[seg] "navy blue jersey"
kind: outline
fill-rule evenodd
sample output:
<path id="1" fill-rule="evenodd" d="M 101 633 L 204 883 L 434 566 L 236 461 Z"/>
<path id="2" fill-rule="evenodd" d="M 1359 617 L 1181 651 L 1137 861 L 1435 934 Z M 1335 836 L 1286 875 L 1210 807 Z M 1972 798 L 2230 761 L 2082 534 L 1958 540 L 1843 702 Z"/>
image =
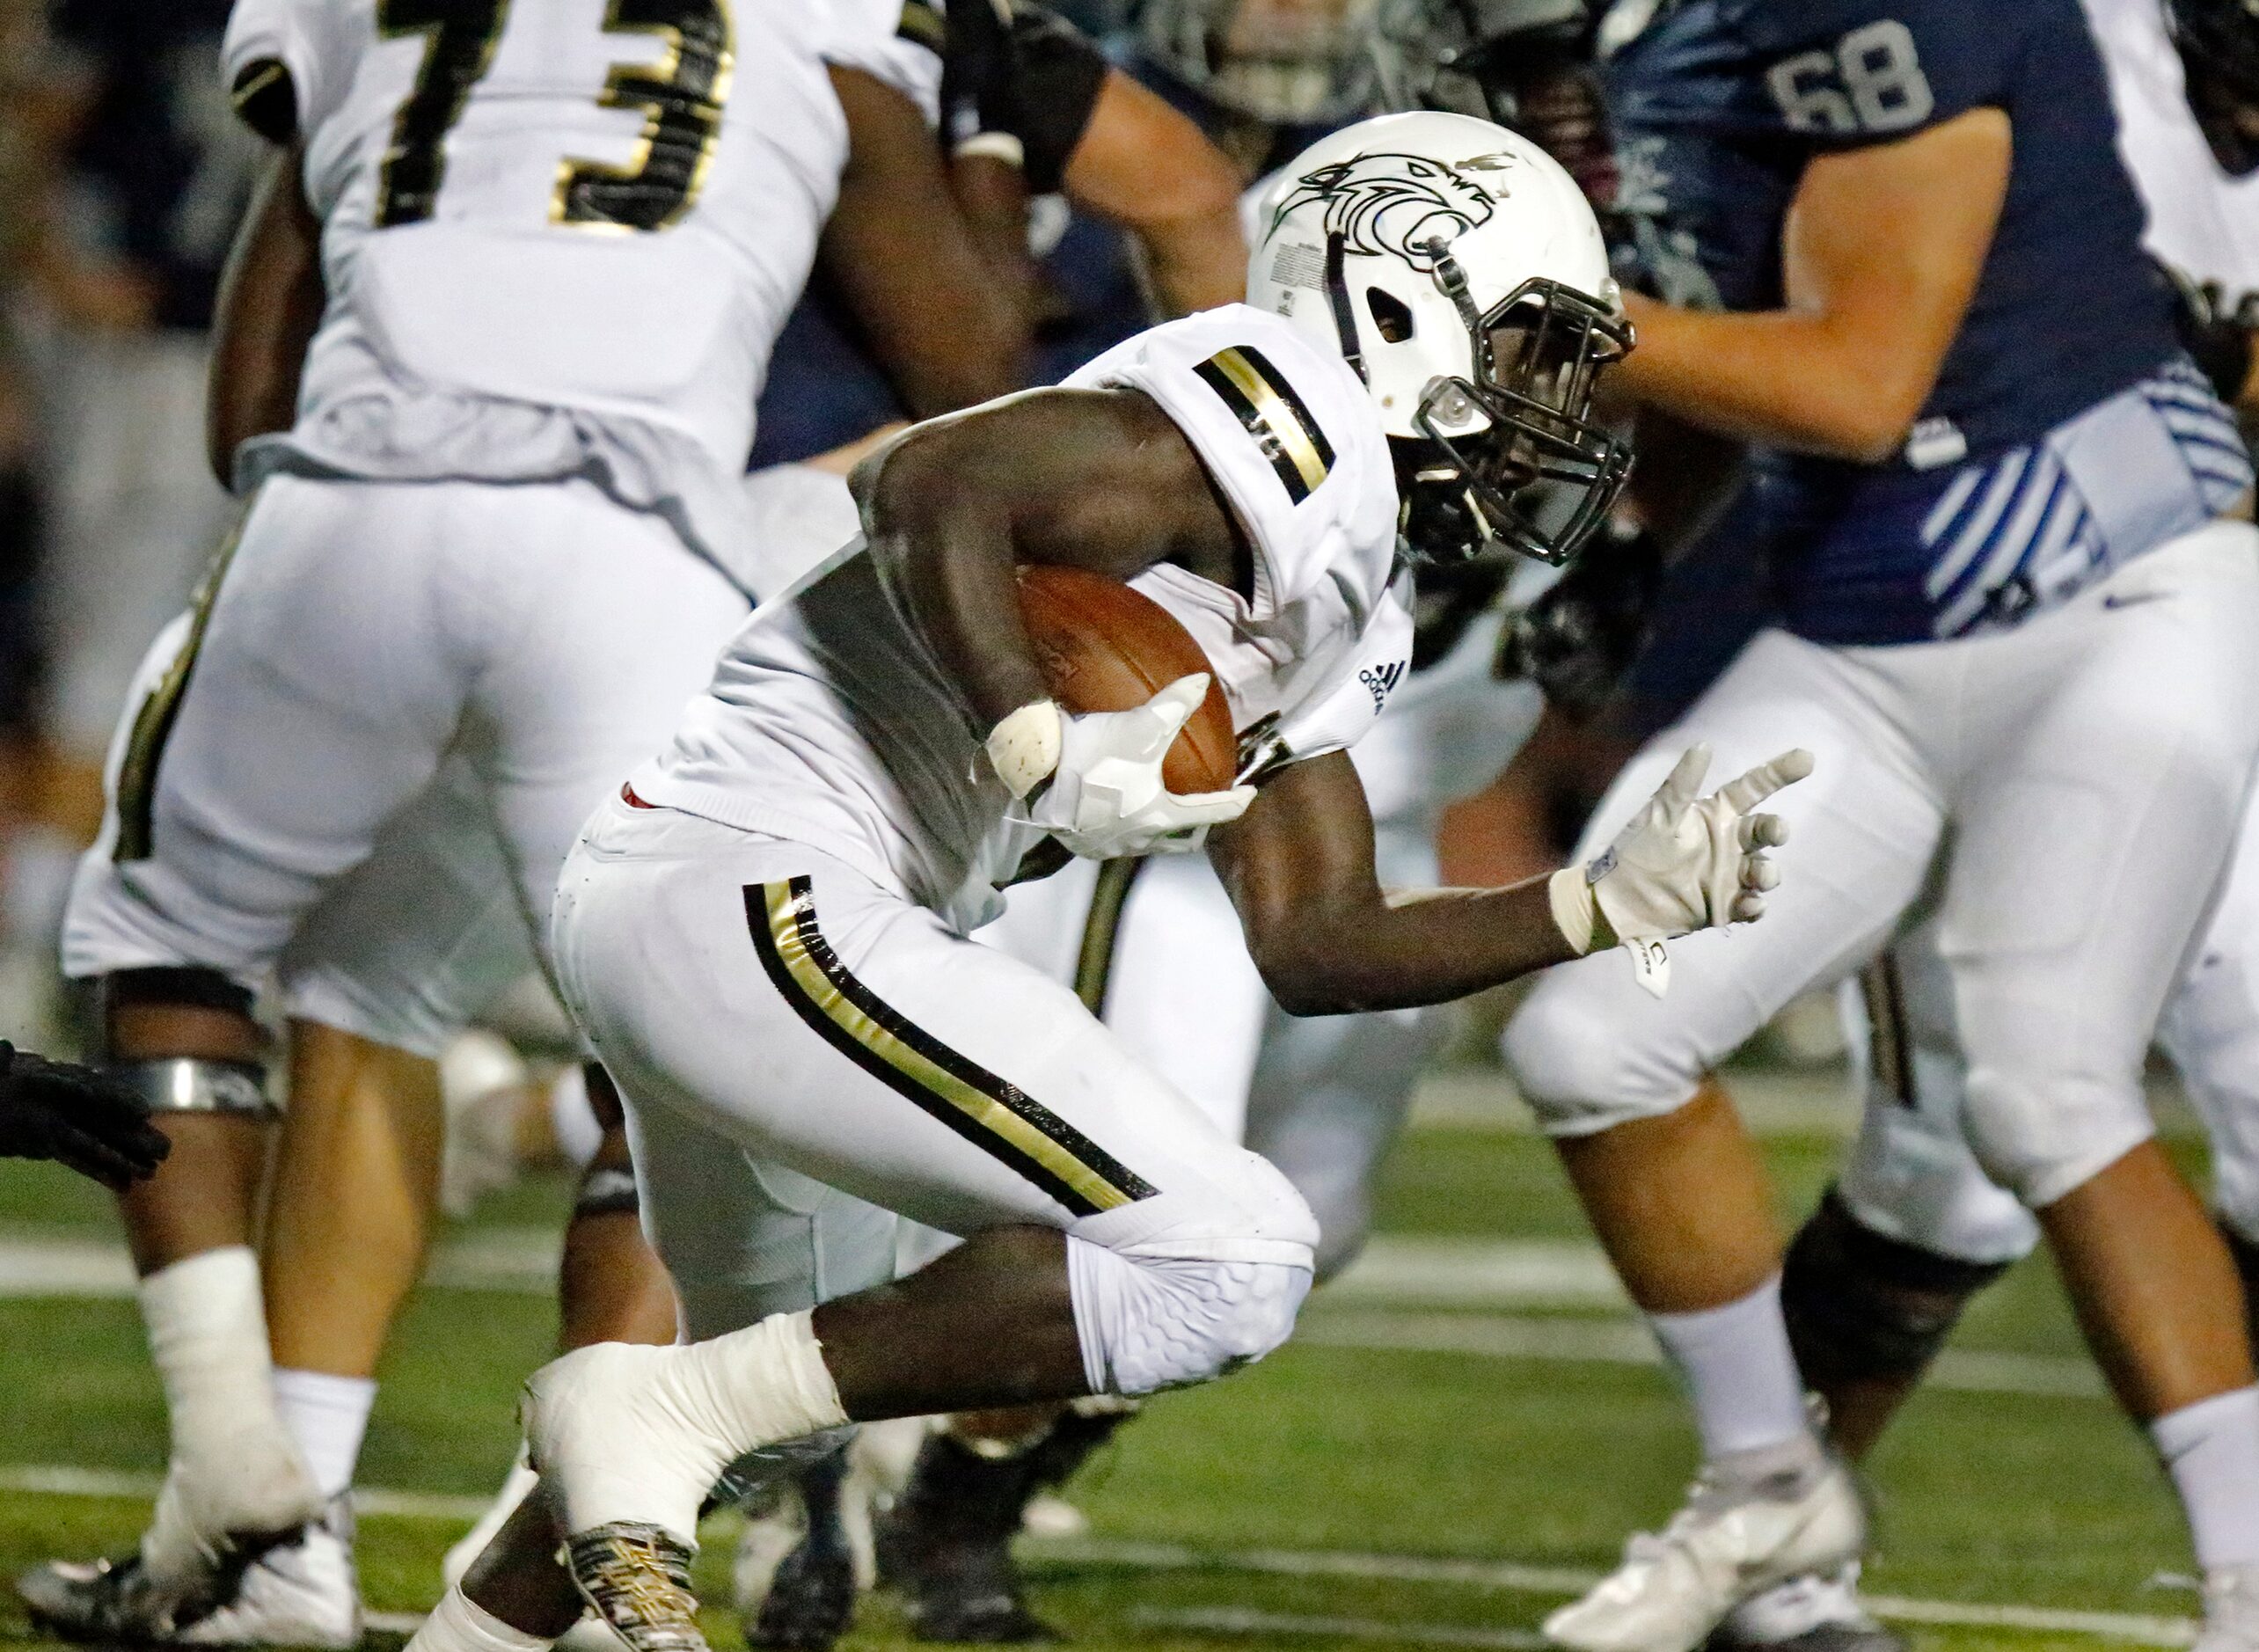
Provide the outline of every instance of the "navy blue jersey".
<path id="1" fill-rule="evenodd" d="M 2021 617 L 2157 542 L 2142 536 L 2195 525 L 2249 471 L 2233 456 L 2210 454 L 2221 428 L 2211 409 L 2183 406 L 2185 384 L 2159 377 L 2178 357 L 2168 298 L 2140 248 L 2143 211 L 2118 157 L 2107 84 L 2077 0 L 1623 0 L 1604 27 L 1605 77 L 1624 176 L 1620 205 L 1646 225 L 1640 245 L 1659 287 L 1745 311 L 1780 305 L 1782 224 L 1807 163 L 1825 152 L 1898 139 L 1980 107 L 2002 109 L 2013 126 L 2013 157 L 2001 216 L 1968 313 L 1902 455 L 1879 467 L 1780 453 L 1758 457 L 1792 531 L 1779 536 L 1780 596 L 1792 626 L 1823 641 L 1885 642 L 1949 635 Z M 2123 435 L 2143 418 L 2158 436 L 2106 454 L 2094 440 L 2095 408 L 2121 403 L 2099 426 Z"/>
<path id="2" fill-rule="evenodd" d="M 61 0 L 52 11 L 53 33 L 91 85 L 93 105 L 69 156 L 75 201 L 72 224 L 156 282 L 160 325 L 200 329 L 209 325 L 219 270 L 250 191 L 261 146 L 234 121 L 221 79 L 218 48 L 229 11 L 228 0 Z"/>

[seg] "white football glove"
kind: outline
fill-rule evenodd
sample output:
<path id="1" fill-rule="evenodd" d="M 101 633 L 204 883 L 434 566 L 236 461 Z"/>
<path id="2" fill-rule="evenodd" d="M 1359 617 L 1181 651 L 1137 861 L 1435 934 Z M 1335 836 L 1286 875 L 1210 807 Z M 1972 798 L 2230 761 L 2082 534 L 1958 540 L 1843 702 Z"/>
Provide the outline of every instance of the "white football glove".
<path id="1" fill-rule="evenodd" d="M 1203 700 L 1210 683 L 1207 673 L 1194 673 L 1168 684 L 1144 705 L 1124 712 L 1064 716 L 1049 708 L 1057 730 L 1036 727 L 1035 707 L 1022 708 L 999 724 L 986 743 L 992 764 L 1018 795 L 1034 797 L 1025 819 L 1045 830 L 1078 856 L 1098 859 L 1193 851 L 1200 846 L 1208 826 L 1238 819 L 1256 795 L 1252 786 L 1190 795 L 1172 794 L 1162 781 L 1163 762 L 1181 727 Z M 1042 790 L 1030 771 L 1053 751 L 1057 752 Z"/>
<path id="2" fill-rule="evenodd" d="M 1813 771 L 1814 757 L 1807 749 L 1792 749 L 1737 778 L 1705 799 L 1697 795 L 1712 756 L 1706 743 L 1685 751 L 1661 787 L 1602 855 L 1585 866 L 1566 868 L 1554 874 L 1548 889 L 1556 922 L 1577 953 L 1619 942 L 1631 948 L 1641 983 L 1659 998 L 1668 985 L 1668 958 L 1661 942 L 1696 930 L 1760 917 L 1765 893 L 1778 885 L 1778 873 L 1765 852 L 1787 841 L 1787 824 L 1777 815 L 1749 812 L 1763 799 Z"/>

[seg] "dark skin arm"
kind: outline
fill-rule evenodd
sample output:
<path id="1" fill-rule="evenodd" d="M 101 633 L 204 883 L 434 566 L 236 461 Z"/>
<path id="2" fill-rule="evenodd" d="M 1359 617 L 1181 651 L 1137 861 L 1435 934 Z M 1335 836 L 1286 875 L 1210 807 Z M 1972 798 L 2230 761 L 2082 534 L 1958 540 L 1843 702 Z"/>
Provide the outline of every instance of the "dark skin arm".
<path id="1" fill-rule="evenodd" d="M 302 149 L 295 139 L 272 157 L 228 258 L 216 303 L 207 410 L 208 457 L 223 486 L 231 486 L 234 455 L 241 442 L 255 435 L 287 429 L 293 424 L 304 355 L 322 317 L 325 299 L 320 261 L 320 225 L 304 200 L 300 177 Z"/>
<path id="2" fill-rule="evenodd" d="M 1290 766 L 1264 785 L 1243 817 L 1211 830 L 1207 849 L 1242 921 L 1252 957 L 1280 1007 L 1295 1016 L 1359 1012 L 1450 1001 L 1575 956 L 1553 918 L 1545 878 L 1497 888 L 1383 891 L 1375 876 L 1371 822 L 1363 786 L 1347 754 L 1338 752 Z"/>
<path id="3" fill-rule="evenodd" d="M 820 241 L 820 265 L 860 323 L 874 355 L 916 418 L 927 418 L 989 400 L 1024 384 L 1028 334 L 1025 309 L 1012 282 L 983 259 L 954 197 L 939 147 L 921 112 L 908 98 L 860 71 L 833 68 L 830 76 L 850 129 L 850 157 L 841 176 L 838 200 Z"/>
<path id="4" fill-rule="evenodd" d="M 1020 617 L 1014 569 L 1019 563 L 1077 566 L 1123 580 L 1165 560 L 1225 585 L 1234 585 L 1241 553 L 1235 527 L 1188 442 L 1154 402 L 1139 392 L 1048 390 L 916 428 L 857 468 L 852 479 L 875 567 L 960 687 L 980 734 L 1018 708 L 1049 698 Z"/>
<path id="5" fill-rule="evenodd" d="M 921 428 L 859 467 L 853 478 L 874 564 L 962 691 L 978 732 L 1049 693 L 1020 618 L 1013 568 L 1021 562 L 1075 566 L 1123 579 L 1165 560 L 1222 584 L 1244 586 L 1242 552 L 1230 516 L 1183 435 L 1151 399 L 1132 391 L 1049 391 Z M 1441 1002 L 1573 956 L 1554 921 L 1542 880 L 1503 889 L 1385 895 L 1374 876 L 1372 825 L 1361 783 L 1346 757 L 1339 754 L 1292 766 L 1268 783 L 1241 820 L 1214 830 L 1209 843 L 1269 988 L 1290 1012 L 1310 1014 Z"/>

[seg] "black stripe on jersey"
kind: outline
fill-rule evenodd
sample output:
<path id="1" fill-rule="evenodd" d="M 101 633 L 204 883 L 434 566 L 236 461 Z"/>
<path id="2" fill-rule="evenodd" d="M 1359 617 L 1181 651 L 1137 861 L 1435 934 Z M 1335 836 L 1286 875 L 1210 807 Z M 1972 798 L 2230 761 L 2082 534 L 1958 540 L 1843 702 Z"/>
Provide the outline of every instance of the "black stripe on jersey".
<path id="1" fill-rule="evenodd" d="M 870 1075 L 1038 1187 L 1078 1216 L 1092 1215 L 1150 1197 L 1156 1190 L 1049 1108 L 908 1020 L 848 970 L 819 930 L 809 877 L 743 888 L 747 919 L 757 953 L 773 985 L 809 1028 Z"/>
<path id="2" fill-rule="evenodd" d="M 1298 506 L 1326 479 L 1335 457 L 1319 424 L 1287 379 L 1253 347 L 1233 347 L 1218 352 L 1194 369 L 1242 423 L 1279 478 L 1291 501 Z"/>

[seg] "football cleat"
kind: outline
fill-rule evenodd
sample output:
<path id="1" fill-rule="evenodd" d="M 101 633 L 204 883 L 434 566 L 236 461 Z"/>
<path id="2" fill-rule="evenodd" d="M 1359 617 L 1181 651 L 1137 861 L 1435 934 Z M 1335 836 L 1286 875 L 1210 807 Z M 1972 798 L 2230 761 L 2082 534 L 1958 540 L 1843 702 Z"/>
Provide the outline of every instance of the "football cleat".
<path id="1" fill-rule="evenodd" d="M 1020 1642 L 1055 1638 L 1052 1630 L 1028 1610 L 1011 1546 L 1034 1486 L 1030 1450 L 998 1457 L 985 1454 L 950 1434 L 934 1434 L 923 1445 L 909 1488 L 878 1527 L 876 1539 L 880 1582 L 903 1595 L 914 1640 L 931 1642 Z"/>
<path id="2" fill-rule="evenodd" d="M 2203 1621 L 2192 1652 L 2259 1652 L 2259 1565 L 2215 1568 L 2207 1572 L 2203 1582 Z"/>
<path id="3" fill-rule="evenodd" d="M 116 1560 L 46 1561 L 21 1575 L 15 1585 L 36 1627 L 60 1639 L 78 1642 L 163 1643 L 172 1639 L 177 1620 L 209 1608 L 207 1601 L 185 1602 L 173 1591 L 157 1590 L 151 1583 L 137 1553 Z"/>
<path id="4" fill-rule="evenodd" d="M 1578 1652 L 1692 1652 L 1739 1604 L 1800 1574 L 1834 1572 L 1859 1557 L 1865 1539 L 1865 1512 L 1849 1470 L 1831 1457 L 1806 1484 L 1796 1475 L 1773 1476 L 1751 1484 L 1728 1484 L 1707 1473 L 1695 1483 L 1687 1502 L 1660 1533 L 1638 1533 L 1627 1543 L 1623 1564 L 1579 1600 L 1554 1612 L 1542 1626 L 1549 1642 Z"/>
<path id="5" fill-rule="evenodd" d="M 356 1646 L 362 1633 L 362 1610 L 354 1553 L 355 1522 L 348 1498 L 341 1495 L 332 1502 L 322 1520 L 306 1527 L 297 1540 L 275 1546 L 244 1570 L 232 1600 L 179 1629 L 173 1640 L 179 1644 L 201 1647 L 291 1647 L 339 1648 Z"/>
<path id="6" fill-rule="evenodd" d="M 1747 1599 L 1731 1611 L 1707 1642 L 1708 1652 L 1908 1652 L 1905 1638 L 1880 1624 L 1867 1610 L 1858 1592 L 1859 1566 L 1854 1562 L 1831 1574 L 1807 1574 L 1790 1579 Z"/>
<path id="7" fill-rule="evenodd" d="M 695 1550 L 660 1525 L 618 1520 L 571 1536 L 565 1545 L 567 1561 L 575 1584 L 598 1618 L 635 1652 L 711 1652 L 696 1620 L 697 1601 L 690 1588 L 690 1567 Z"/>
<path id="8" fill-rule="evenodd" d="M 352 1549 L 355 1525 L 348 1501 L 341 1496 L 331 1503 L 322 1519 L 290 1538 L 214 1569 L 192 1590 L 161 1587 L 153 1581 L 138 1554 L 114 1561 L 46 1562 L 21 1576 L 17 1586 L 36 1624 L 61 1639 L 82 1642 L 209 1647 L 350 1648 L 362 1638 L 362 1612 Z"/>
<path id="9" fill-rule="evenodd" d="M 856 1560 L 842 1516 L 843 1489 L 847 1473 L 844 1450 L 812 1462 L 798 1473 L 793 1489 L 802 1511 L 797 1542 L 776 1562 L 757 1607 L 746 1613 L 744 1629 L 748 1645 L 764 1648 L 829 1649 L 852 1621 L 858 1592 Z"/>

